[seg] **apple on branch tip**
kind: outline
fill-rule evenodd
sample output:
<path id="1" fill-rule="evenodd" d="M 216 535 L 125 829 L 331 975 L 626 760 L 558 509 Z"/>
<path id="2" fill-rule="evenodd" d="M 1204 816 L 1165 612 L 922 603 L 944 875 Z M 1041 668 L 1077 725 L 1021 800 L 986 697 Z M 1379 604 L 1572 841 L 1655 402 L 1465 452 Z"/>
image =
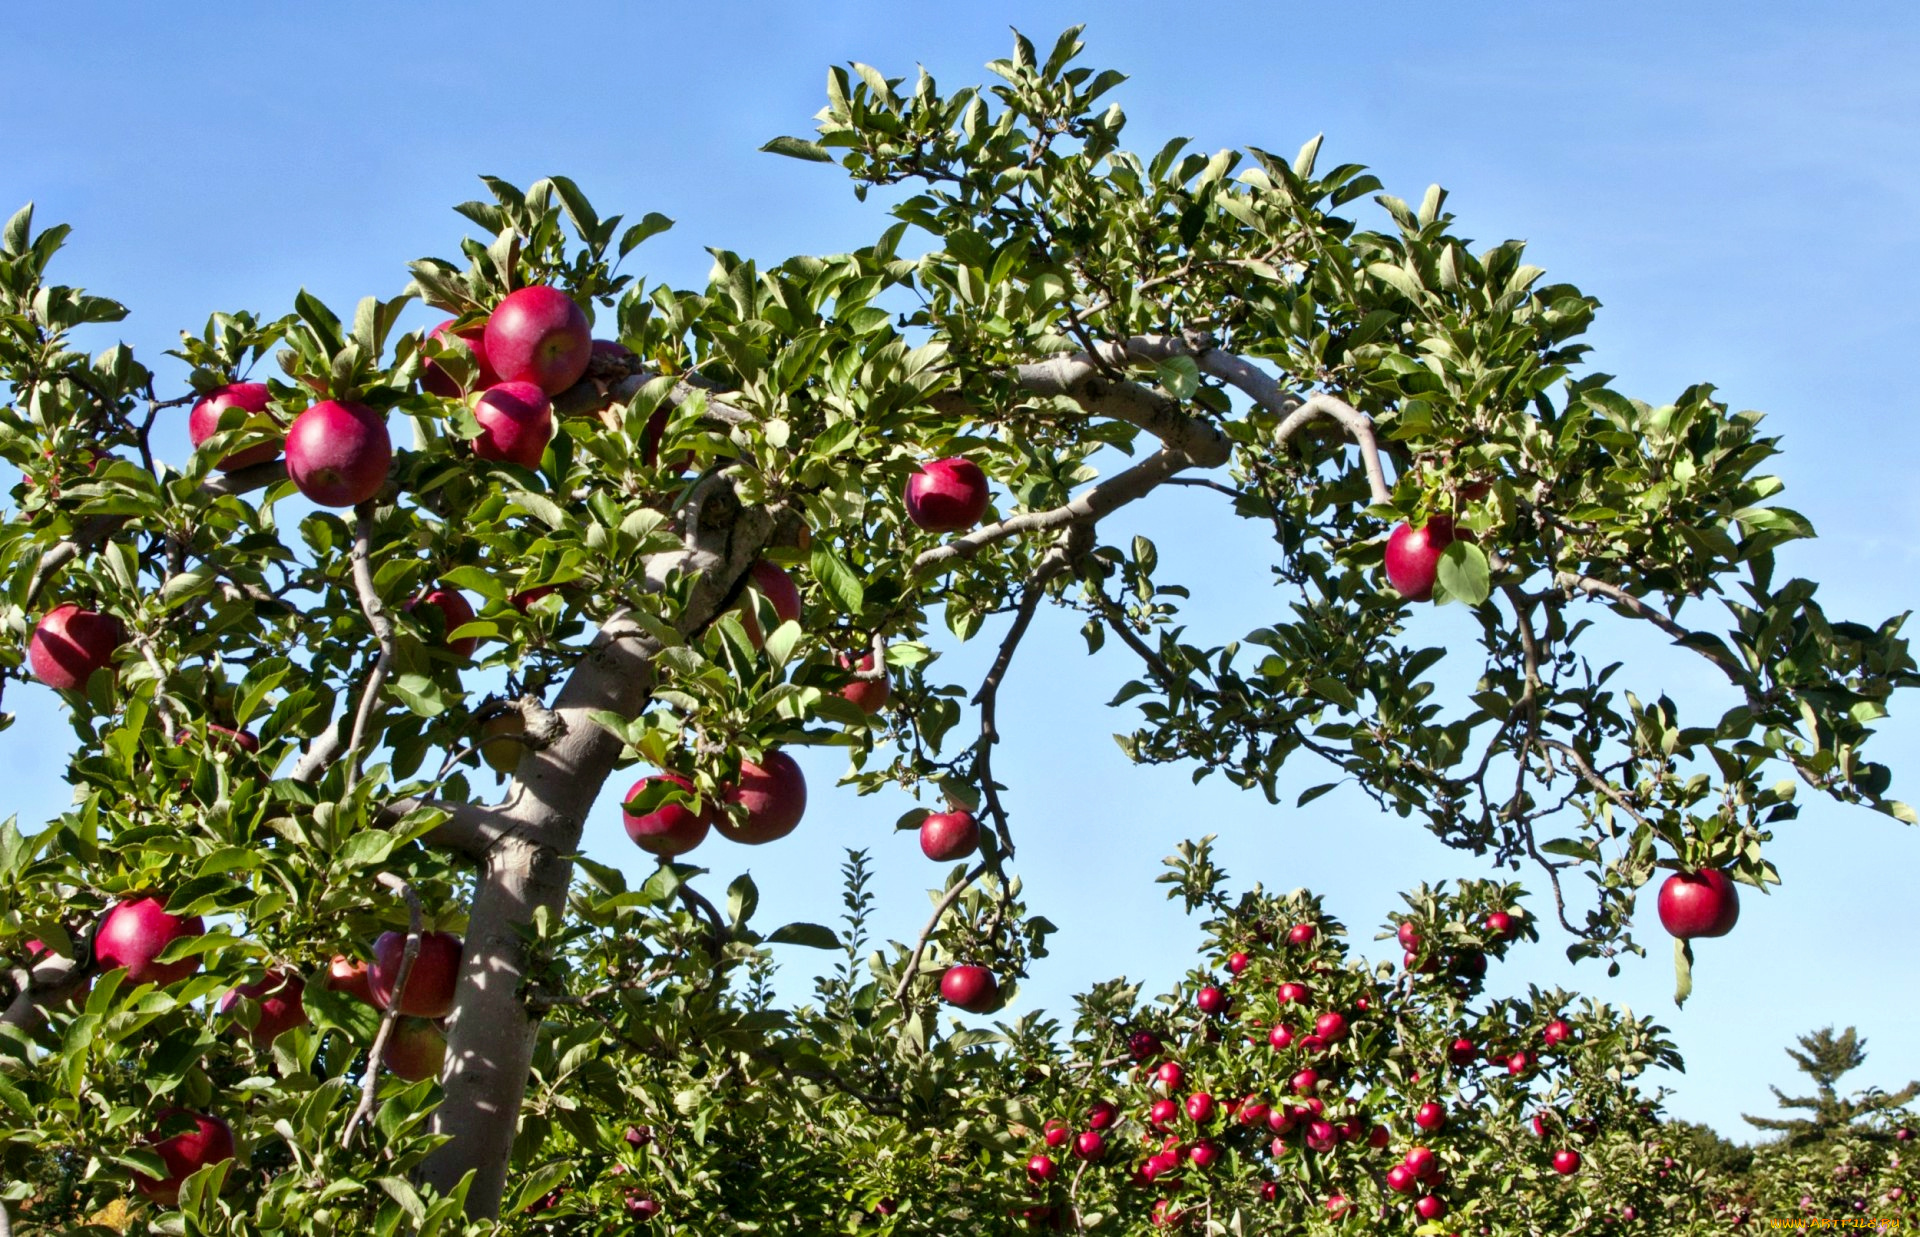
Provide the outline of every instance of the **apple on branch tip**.
<path id="1" fill-rule="evenodd" d="M 1390 584 L 1403 598 L 1413 601 L 1431 600 L 1437 576 L 1438 563 L 1442 553 L 1455 539 L 1454 525 L 1450 517 L 1435 514 L 1420 529 L 1404 522 L 1395 527 L 1389 537 L 1385 553 L 1385 569 Z"/>
<path id="2" fill-rule="evenodd" d="M 1739 915 L 1739 899 L 1734 883 L 1722 870 L 1704 869 L 1696 873 L 1679 872 L 1669 876 L 1660 889 L 1657 902 L 1658 915 L 1664 928 L 1673 936 L 1682 940 L 1725 936 L 1736 925 Z"/>

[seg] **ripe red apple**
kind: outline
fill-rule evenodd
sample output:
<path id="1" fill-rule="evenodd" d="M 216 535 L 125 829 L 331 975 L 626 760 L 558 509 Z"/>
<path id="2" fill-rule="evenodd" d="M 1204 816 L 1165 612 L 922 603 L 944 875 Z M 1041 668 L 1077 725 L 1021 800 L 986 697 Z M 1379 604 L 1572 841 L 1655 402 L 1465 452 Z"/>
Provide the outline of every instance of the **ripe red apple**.
<path id="1" fill-rule="evenodd" d="M 1314 1034 L 1325 1042 L 1333 1042 L 1345 1037 L 1348 1029 L 1346 1019 L 1339 1013 L 1330 1011 L 1319 1016 L 1316 1020 Z"/>
<path id="2" fill-rule="evenodd" d="M 993 974 L 986 967 L 972 964 L 961 964 L 949 967 L 941 978 L 940 988 L 942 999 L 951 1005 L 968 1012 L 983 1013 L 991 1011 L 999 999 L 997 982 Z"/>
<path id="3" fill-rule="evenodd" d="M 429 337 L 456 348 L 465 348 L 477 365 L 477 373 L 471 382 L 471 388 L 478 391 L 500 383 L 500 377 L 493 368 L 485 352 L 484 341 L 485 323 L 477 323 L 454 331 L 451 318 L 438 324 L 430 330 Z M 433 361 L 427 361 L 422 370 L 421 385 L 426 392 L 446 398 L 459 398 L 464 392 L 447 371 Z"/>
<path id="4" fill-rule="evenodd" d="M 1250 964 L 1251 958 L 1244 952 L 1235 952 L 1228 957 L 1226 964 L 1228 972 L 1232 975 L 1237 976 L 1246 970 Z"/>
<path id="5" fill-rule="evenodd" d="M 1315 925 L 1310 923 L 1300 923 L 1290 928 L 1288 934 L 1288 942 L 1293 945 L 1302 946 L 1310 944 L 1315 937 L 1317 930 Z"/>
<path id="6" fill-rule="evenodd" d="M 1263 1100 L 1250 1094 L 1241 1101 L 1238 1116 L 1243 1124 L 1257 1126 L 1266 1123 L 1272 1112 L 1271 1107 Z"/>
<path id="7" fill-rule="evenodd" d="M 1446 1123 L 1446 1114 L 1444 1108 L 1439 1104 L 1432 1102 L 1423 1103 L 1415 1112 L 1414 1122 L 1421 1130 L 1431 1132 L 1443 1128 Z"/>
<path id="8" fill-rule="evenodd" d="M 484 354 L 503 382 L 532 382 L 550 396 L 568 389 L 584 375 L 592 355 L 591 327 L 585 311 L 563 292 L 548 286 L 528 286 L 505 296 L 488 319 L 482 336 Z"/>
<path id="9" fill-rule="evenodd" d="M 1102 1100 L 1094 1102 L 1089 1108 L 1087 1122 L 1090 1129 L 1097 1130 L 1105 1130 L 1114 1124 L 1118 1117 L 1118 1109 L 1112 1102 Z"/>
<path id="10" fill-rule="evenodd" d="M 546 393 L 533 383 L 505 381 L 478 393 L 472 399 L 472 411 L 483 432 L 471 442 L 475 456 L 482 459 L 506 462 L 537 469 L 554 429 L 551 402 Z"/>
<path id="11" fill-rule="evenodd" d="M 1218 1014 L 1226 1008 L 1227 1002 L 1226 994 L 1218 987 L 1209 985 L 1200 989 L 1196 997 L 1196 1005 L 1202 1013 L 1210 1015 Z"/>
<path id="12" fill-rule="evenodd" d="M 1156 1127 L 1164 1128 L 1177 1119 L 1180 1111 L 1179 1105 L 1171 1099 L 1158 1099 L 1149 1108 L 1149 1122 Z"/>
<path id="13" fill-rule="evenodd" d="M 663 1205 L 638 1190 L 629 1190 L 624 1197 L 624 1205 L 627 1212 L 638 1220 L 644 1222 L 649 1221 L 662 1213 Z"/>
<path id="14" fill-rule="evenodd" d="M 1305 1003 L 1309 996 L 1309 991 L 1305 985 L 1289 981 L 1279 985 L 1277 991 L 1278 1001 L 1283 1004 Z"/>
<path id="15" fill-rule="evenodd" d="M 232 1013 L 243 998 L 257 1003 L 257 1018 L 249 1033 L 255 1045 L 268 1045 L 283 1032 L 309 1023 L 303 1002 L 305 980 L 297 974 L 276 969 L 268 971 L 262 979 L 238 986 L 224 995 L 218 1007 L 222 1014 Z"/>
<path id="16" fill-rule="evenodd" d="M 1913 1137 L 1913 1133 L 1911 1129 L 1903 1127 L 1895 1131 L 1894 1137 L 1896 1141 L 1903 1142 L 1910 1141 Z"/>
<path id="17" fill-rule="evenodd" d="M 1388 1128 L 1383 1125 L 1376 1124 L 1369 1129 L 1367 1141 L 1369 1146 L 1375 1149 L 1383 1149 L 1388 1146 L 1391 1139 L 1391 1134 Z"/>
<path id="18" fill-rule="evenodd" d="M 623 809 L 622 818 L 627 835 L 640 848 L 656 856 L 670 857 L 686 853 L 699 845 L 708 834 L 714 816 L 710 808 L 698 813 L 679 803 L 666 803 L 638 817 Z M 694 788 L 689 780 L 675 773 L 665 772 L 658 775 L 640 778 L 630 788 L 622 803 L 631 802 L 648 786 L 657 781 L 665 781 L 690 791 Z"/>
<path id="19" fill-rule="evenodd" d="M 1425 1195 L 1415 1201 L 1415 1210 L 1421 1219 L 1430 1221 L 1442 1218 L 1447 1214 L 1447 1206 L 1444 1200 L 1434 1195 Z"/>
<path id="20" fill-rule="evenodd" d="M 1522 1050 L 1510 1055 L 1506 1060 L 1506 1068 L 1510 1075 L 1519 1075 L 1527 1069 L 1531 1060 L 1528 1054 Z"/>
<path id="21" fill-rule="evenodd" d="M 1168 1093 L 1179 1090 L 1185 1078 L 1184 1070 L 1180 1063 L 1173 1061 L 1168 1061 L 1161 1064 L 1155 1072 L 1155 1082 Z"/>
<path id="22" fill-rule="evenodd" d="M 192 445 L 197 449 L 218 431 L 221 413 L 228 408 L 237 408 L 252 414 L 265 413 L 271 398 L 269 388 L 263 383 L 241 382 L 226 385 L 214 391 L 194 405 L 189 415 L 188 429 Z M 216 466 L 219 470 L 229 472 L 268 462 L 280 454 L 280 444 L 276 441 L 245 449 L 223 458 Z"/>
<path id="23" fill-rule="evenodd" d="M 1390 534 L 1385 553 L 1385 569 L 1390 584 L 1404 599 L 1424 602 L 1431 598 L 1437 575 L 1437 565 L 1442 552 L 1455 539 L 1452 521 L 1448 516 L 1431 516 L 1424 528 L 1416 529 L 1403 521 Z"/>
<path id="24" fill-rule="evenodd" d="M 1151 1031 L 1142 1030 L 1132 1033 L 1128 1038 L 1128 1052 L 1137 1060 L 1144 1060 L 1157 1054 L 1162 1046 L 1158 1036 Z"/>
<path id="25" fill-rule="evenodd" d="M 399 1014 L 432 1019 L 444 1018 L 452 1011 L 464 945 L 458 936 L 442 932 L 426 932 L 421 935 L 419 951 L 398 1004 Z M 406 933 L 388 931 L 376 940 L 368 976 L 370 993 L 376 1006 L 384 1009 L 393 1003 L 395 983 L 404 952 Z"/>
<path id="26" fill-rule="evenodd" d="M 869 715 L 877 714 L 884 708 L 890 696 L 890 680 L 884 676 L 876 679 L 855 678 L 840 689 L 839 694 Z M 859 660 L 858 669 L 862 672 L 870 672 L 874 665 L 873 653 L 869 651 Z M 839 660 L 843 669 L 853 670 L 852 658 L 843 653 Z"/>
<path id="27" fill-rule="evenodd" d="M 1722 870 L 1705 869 L 1697 873 L 1675 873 L 1664 882 L 1659 892 L 1657 906 L 1662 925 L 1672 936 L 1683 939 L 1720 937 L 1726 935 L 1736 924 L 1739 914 L 1738 894 L 1733 882 Z"/>
<path id="28" fill-rule="evenodd" d="M 386 482 L 392 459 L 392 445 L 383 415 L 365 405 L 327 400 L 312 405 L 296 417 L 286 436 L 286 458 L 288 474 L 302 494 L 320 506 L 349 507 L 375 496 Z"/>
<path id="29" fill-rule="evenodd" d="M 1271 1046 L 1276 1049 L 1285 1049 L 1291 1046 L 1294 1040 L 1294 1033 L 1291 1027 L 1284 1024 L 1276 1024 L 1271 1031 L 1268 1038 Z"/>
<path id="30" fill-rule="evenodd" d="M 1398 1193 L 1410 1193 L 1419 1186 L 1418 1176 L 1409 1168 L 1402 1163 L 1389 1168 L 1385 1176 L 1386 1183 L 1390 1189 Z"/>
<path id="31" fill-rule="evenodd" d="M 803 816 L 807 802 L 806 780 L 798 763 L 783 750 L 766 753 L 761 764 L 742 759 L 739 782 L 725 791 L 725 802 L 743 804 L 747 811 L 745 821 L 735 827 L 727 818 L 715 818 L 724 835 L 737 842 L 758 845 L 784 837 L 795 829 Z"/>
<path id="32" fill-rule="evenodd" d="M 159 1127 L 146 1146 L 163 1161 L 167 1175 L 158 1179 L 136 1172 L 133 1183 L 141 1193 L 165 1206 L 175 1206 L 185 1180 L 204 1167 L 234 1158 L 235 1150 L 231 1128 L 220 1118 L 170 1107 L 158 1114 Z M 161 1140 L 157 1134 L 183 1123 L 175 1118 L 185 1118 L 192 1127 Z"/>
<path id="33" fill-rule="evenodd" d="M 209 748 L 222 748 L 240 751 L 250 754 L 257 754 L 259 750 L 259 739 L 248 732 L 208 723 L 206 729 Z M 175 736 L 175 746 L 185 746 L 195 738 L 192 728 L 182 728 Z"/>
<path id="34" fill-rule="evenodd" d="M 1397 937 L 1404 949 L 1411 950 L 1417 949 L 1420 938 L 1415 924 L 1411 921 L 1405 921 L 1400 924 L 1397 930 Z"/>
<path id="35" fill-rule="evenodd" d="M 110 666 L 115 651 L 126 641 L 125 627 L 117 617 L 83 609 L 74 603 L 65 603 L 47 612 L 39 621 L 29 642 L 28 659 L 36 679 L 60 691 L 83 690 L 94 671 Z"/>
<path id="36" fill-rule="evenodd" d="M 1220 1149 L 1210 1141 L 1203 1141 L 1193 1144 L 1188 1150 L 1188 1159 L 1197 1169 L 1204 1170 L 1211 1168 L 1219 1159 Z"/>
<path id="37" fill-rule="evenodd" d="M 786 571 L 776 564 L 759 559 L 751 566 L 749 583 L 751 591 L 742 597 L 739 607 L 742 623 L 749 641 L 757 649 L 764 647 L 764 636 L 756 612 L 757 606 L 753 599 L 753 590 L 765 596 L 781 622 L 801 620 L 803 606 L 800 590 Z"/>
<path id="38" fill-rule="evenodd" d="M 956 810 L 951 812 L 931 814 L 922 823 L 919 830 L 920 847 L 927 858 L 940 862 L 951 862 L 973 854 L 978 849 L 979 827 L 973 814 L 965 810 Z"/>
<path id="39" fill-rule="evenodd" d="M 1550 1046 L 1557 1046 L 1571 1037 L 1572 1031 L 1569 1025 L 1565 1021 L 1557 1019 L 1547 1024 L 1543 1031 L 1543 1039 Z"/>
<path id="40" fill-rule="evenodd" d="M 1469 1066 L 1475 1061 L 1477 1054 L 1476 1048 L 1471 1041 L 1464 1038 L 1457 1038 L 1449 1048 L 1449 1059 L 1457 1066 Z"/>
<path id="41" fill-rule="evenodd" d="M 1416 1146 L 1409 1149 L 1403 1158 L 1403 1165 L 1418 1178 L 1428 1178 L 1438 1167 L 1438 1160 L 1433 1151 L 1423 1146 Z"/>
<path id="42" fill-rule="evenodd" d="M 1053 1118 L 1046 1121 L 1043 1127 L 1043 1141 L 1047 1147 L 1056 1149 L 1068 1143 L 1073 1138 L 1073 1131 L 1065 1122 L 1057 1118 Z"/>
<path id="43" fill-rule="evenodd" d="M 557 591 L 557 585 L 543 585 L 510 594 L 508 604 L 523 614 L 527 612 L 533 604 L 542 598 Z"/>
<path id="44" fill-rule="evenodd" d="M 204 923 L 200 916 L 182 917 L 167 914 L 164 899 L 149 895 L 140 895 L 115 903 L 104 915 L 95 936 L 95 960 L 102 971 L 124 966 L 128 984 L 152 983 L 164 986 L 180 981 L 200 969 L 200 957 L 196 955 L 169 963 L 159 964 L 153 960 L 175 939 L 204 934 Z"/>
<path id="45" fill-rule="evenodd" d="M 984 515 L 990 496 L 987 479 L 980 467 L 964 457 L 951 457 L 922 465 L 909 477 L 904 490 L 904 499 L 909 519 L 922 530 L 939 533 L 957 532 L 973 527 Z"/>
<path id="46" fill-rule="evenodd" d="M 1097 1160 L 1105 1151 L 1105 1136 L 1099 1132 L 1090 1130 L 1080 1133 L 1074 1140 L 1073 1155 L 1078 1159 L 1085 1161 Z"/>
<path id="47" fill-rule="evenodd" d="M 1053 1180 L 1057 1173 L 1056 1165 L 1051 1157 L 1043 1153 L 1032 1156 L 1028 1161 L 1026 1168 L 1029 1179 L 1037 1183 L 1044 1183 Z"/>
<path id="48" fill-rule="evenodd" d="M 1319 1076 L 1313 1068 L 1307 1068 L 1299 1071 L 1292 1077 L 1291 1084 L 1293 1091 L 1297 1094 L 1306 1095 L 1312 1093 L 1319 1083 Z"/>
<path id="49" fill-rule="evenodd" d="M 472 606 L 459 591 L 441 586 L 437 586 L 406 603 L 405 610 L 412 612 L 423 606 L 432 607 L 438 610 L 442 619 L 443 637 L 473 620 L 475 615 Z M 470 658 L 477 649 L 478 637 L 467 636 L 446 640 L 445 645 L 449 651 L 462 658 Z"/>
<path id="50" fill-rule="evenodd" d="M 1184 1104 L 1184 1109 L 1189 1119 L 1197 1124 L 1203 1124 L 1212 1119 L 1216 1107 L 1214 1099 L 1208 1092 L 1195 1092 L 1187 1097 Z"/>
<path id="51" fill-rule="evenodd" d="M 1451 972 L 1458 977 L 1477 980 L 1485 976 L 1487 969 L 1486 955 L 1476 952 L 1468 952 L 1454 956 L 1451 962 Z"/>
<path id="52" fill-rule="evenodd" d="M 1323 1153 L 1331 1150 L 1336 1145 L 1337 1137 L 1333 1126 L 1323 1120 L 1310 1123 L 1305 1137 L 1305 1141 L 1310 1150 Z"/>
<path id="53" fill-rule="evenodd" d="M 371 992 L 368 964 L 362 960 L 349 958 L 343 955 L 336 955 L 330 960 L 326 984 L 329 990 L 342 992 L 367 1004 L 379 1007 Z"/>
<path id="54" fill-rule="evenodd" d="M 1488 914 L 1484 922 L 1486 929 L 1498 939 L 1508 939 L 1515 934 L 1515 923 L 1512 915 L 1504 911 L 1495 911 Z"/>
<path id="55" fill-rule="evenodd" d="M 426 1018 L 400 1017 L 396 1021 L 384 1051 L 383 1060 L 388 1070 L 408 1083 L 438 1077 L 443 1066 L 447 1048 L 446 1036 L 434 1022 Z"/>
<path id="56" fill-rule="evenodd" d="M 1267 1123 L 1270 1130 L 1277 1134 L 1285 1134 L 1292 1131 L 1297 1123 L 1297 1119 L 1291 1110 L 1281 1104 L 1275 1104 L 1269 1113 Z"/>
<path id="57" fill-rule="evenodd" d="M 1555 1152 L 1552 1158 L 1552 1166 L 1554 1171 L 1561 1175 L 1571 1175 L 1581 1167 L 1582 1158 L 1579 1152 L 1569 1149 L 1563 1149 Z"/>
<path id="58" fill-rule="evenodd" d="M 1277 1201 L 1278 1195 L 1278 1184 L 1270 1180 L 1261 1184 L 1260 1195 L 1263 1201 L 1270 1203 Z"/>

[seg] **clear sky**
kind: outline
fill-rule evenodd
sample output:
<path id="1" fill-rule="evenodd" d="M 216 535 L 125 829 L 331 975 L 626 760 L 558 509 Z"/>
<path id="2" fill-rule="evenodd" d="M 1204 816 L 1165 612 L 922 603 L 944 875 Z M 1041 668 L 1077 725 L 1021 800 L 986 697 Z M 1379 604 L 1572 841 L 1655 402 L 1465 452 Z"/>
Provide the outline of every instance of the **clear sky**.
<path id="1" fill-rule="evenodd" d="M 399 290 L 409 258 L 454 254 L 465 223 L 447 208 L 482 192 L 473 176 L 573 176 L 604 213 L 663 211 L 679 225 L 641 250 L 635 272 L 691 287 L 705 280 L 710 245 L 768 260 L 865 244 L 889 221 L 854 202 L 837 170 L 754 153 L 772 135 L 808 132 L 828 64 L 862 59 L 897 77 L 922 62 L 949 88 L 981 80 L 1017 25 L 1044 47 L 1063 26 L 1088 21 L 1089 62 L 1123 69 L 1129 146 L 1151 150 L 1178 134 L 1207 149 L 1250 144 L 1285 153 L 1324 131 L 1323 163 L 1365 162 L 1402 198 L 1442 182 L 1465 236 L 1530 240 L 1529 259 L 1602 299 L 1594 362 L 1630 394 L 1658 401 L 1707 379 L 1735 406 L 1765 409 L 1785 442 L 1786 496 L 1824 535 L 1782 565 L 1821 580 L 1829 613 L 1873 621 L 1920 602 L 1915 389 L 1903 378 L 1920 324 L 1912 289 L 1920 199 L 1920 22 L 1908 5 L 1422 3 L 1019 4 L 550 3 L 260 5 L 20 4 L 12 10 L 1 208 L 35 199 L 42 221 L 76 226 L 56 275 L 129 304 L 121 332 L 149 362 L 214 309 L 284 313 L 303 284 L 344 312 L 362 295 Z M 1150 882 L 1177 840 L 1211 832 L 1238 882 L 1313 887 L 1355 929 L 1369 929 L 1415 881 L 1483 872 L 1346 791 L 1294 811 L 1172 769 L 1133 769 L 1107 737 L 1134 721 L 1103 706 L 1130 668 L 1112 652 L 1088 660 L 1071 620 L 1056 614 L 1030 637 L 1002 699 L 1006 780 L 1031 904 L 1064 929 L 1019 1003 L 1060 1009 L 1089 982 L 1123 972 L 1162 992 L 1190 963 L 1197 932 Z M 1649 954 L 1610 982 L 1598 966 L 1568 967 L 1554 936 L 1494 971 L 1495 991 L 1561 983 L 1658 1015 L 1689 1061 L 1670 1107 L 1740 1136 L 1739 1112 L 1767 1112 L 1791 1036 L 1828 1023 L 1859 1026 L 1872 1055 L 1858 1082 L 1893 1087 L 1920 1073 L 1920 974 L 1911 931 L 1920 834 L 1865 811 L 1813 804 L 1772 847 L 1787 883 L 1769 899 L 1748 891 L 1737 933 L 1700 947 L 1694 1000 L 1675 1011 L 1666 939 L 1643 910 Z M 808 760 L 814 803 L 799 833 L 768 850 L 703 849 L 720 882 L 750 866 L 767 923 L 832 917 L 844 847 L 874 848 L 884 935 L 910 939 L 927 912 L 920 889 L 939 874 L 891 824 L 906 802 L 830 791 L 840 767 L 830 752 Z M 1218 644 L 1273 616 L 1263 541 L 1192 491 L 1160 496 L 1130 516 L 1160 541 L 1163 575 L 1195 586 L 1194 635 Z M 29 827 L 65 804 L 53 693 L 28 686 L 7 693 L 20 721 L 0 741 L 16 809 Z M 1698 670 L 1645 643 L 1621 646 L 1635 677 L 1704 710 L 1714 687 Z M 1903 700 L 1878 741 L 1900 797 L 1920 802 L 1920 732 Z M 589 853 L 642 868 L 617 826 L 619 782 L 589 822 Z M 184 414 L 161 454 L 185 458 Z M 1440 614 L 1435 630 L 1466 634 L 1460 615 Z M 1293 790 L 1324 779 L 1303 765 Z"/>

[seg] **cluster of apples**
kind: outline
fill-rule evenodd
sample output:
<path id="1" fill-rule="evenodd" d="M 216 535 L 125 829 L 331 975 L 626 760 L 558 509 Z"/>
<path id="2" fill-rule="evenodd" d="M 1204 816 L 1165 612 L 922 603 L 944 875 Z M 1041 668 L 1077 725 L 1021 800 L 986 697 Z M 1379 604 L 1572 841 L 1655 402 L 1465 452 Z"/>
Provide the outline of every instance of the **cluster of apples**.
<path id="1" fill-rule="evenodd" d="M 483 322 L 456 328 L 451 320 L 434 327 L 429 336 L 469 352 L 478 372 L 470 393 L 462 390 L 445 369 L 429 361 L 421 378 L 424 390 L 449 398 L 466 397 L 482 431 L 472 444 L 476 457 L 535 467 L 553 432 L 551 397 L 577 383 L 585 373 L 594 347 L 588 317 L 578 304 L 558 289 L 538 284 L 508 293 Z M 303 495 L 323 507 L 349 507 L 377 495 L 387 478 L 394 452 L 383 415 L 358 402 L 321 400 L 297 414 L 281 441 L 264 442 L 221 459 L 217 466 L 227 472 L 271 461 L 284 446 L 288 475 Z M 265 383 L 236 382 L 209 393 L 189 413 L 189 433 L 196 449 L 221 428 L 223 414 L 234 409 L 247 416 L 267 416 L 271 395 Z"/>
<path id="2" fill-rule="evenodd" d="M 395 988 L 405 944 L 405 934 L 389 931 L 376 940 L 371 964 L 338 957 L 332 961 L 326 986 L 348 993 L 381 1011 L 397 1004 L 399 1016 L 382 1058 L 389 1071 L 410 1082 L 439 1075 L 447 1041 L 435 1021 L 451 1013 L 463 948 L 459 937 L 439 932 L 424 933 L 404 991 L 396 1000 Z M 148 893 L 119 899 L 104 912 L 93 935 L 93 964 L 98 972 L 122 968 L 129 984 L 175 985 L 198 971 L 201 960 L 197 954 L 164 963 L 159 956 L 177 940 L 205 935 L 203 918 L 169 914 L 164 898 Z M 183 1181 L 201 1168 L 234 1157 L 232 1129 L 217 1115 L 172 1107 L 162 1112 L 145 1148 L 159 1155 L 168 1172 L 163 1178 L 137 1174 L 134 1183 L 142 1194 L 166 1206 L 176 1204 Z M 259 979 L 236 986 L 219 1001 L 218 1014 L 239 1020 L 254 1044 L 265 1047 L 283 1033 L 310 1023 L 304 1002 L 306 981 L 296 970 L 273 966 Z M 29 965 L 36 964 L 50 953 L 40 941 L 29 941 Z"/>

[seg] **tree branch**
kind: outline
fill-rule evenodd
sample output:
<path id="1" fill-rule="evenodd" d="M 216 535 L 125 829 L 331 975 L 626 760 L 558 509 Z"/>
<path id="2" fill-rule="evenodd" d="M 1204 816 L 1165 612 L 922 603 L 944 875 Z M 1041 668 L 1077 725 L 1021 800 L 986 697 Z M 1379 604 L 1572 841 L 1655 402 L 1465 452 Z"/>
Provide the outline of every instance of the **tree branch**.
<path id="1" fill-rule="evenodd" d="M 894 1000 L 904 1011 L 908 1008 L 907 995 L 913 982 L 917 978 L 925 949 L 943 917 L 959 899 L 989 868 L 983 860 L 946 891 L 936 904 L 933 911 L 919 935 L 894 993 Z"/>
<path id="2" fill-rule="evenodd" d="M 350 1147 L 353 1136 L 362 1120 L 372 1111 L 377 1098 L 378 1078 L 385 1050 L 402 1005 L 413 966 L 419 952 L 423 928 L 423 912 L 418 896 L 409 883 L 390 873 L 379 873 L 376 878 L 379 884 L 405 899 L 409 915 L 409 929 L 395 978 L 388 1007 L 383 1013 L 379 1027 L 370 1049 L 359 1102 L 345 1127 L 341 1143 L 342 1148 Z"/>
<path id="3" fill-rule="evenodd" d="M 1700 643 L 1687 643 L 1697 634 L 1675 621 L 1672 617 L 1621 587 L 1577 572 L 1561 571 L 1554 575 L 1556 587 L 1602 597 L 1614 602 L 1634 615 L 1651 623 L 1679 643 L 1699 654 L 1716 666 L 1737 686 L 1748 687 L 1750 678 L 1745 668 L 1723 649 Z"/>
<path id="4" fill-rule="evenodd" d="M 1274 434 L 1275 447 L 1282 446 L 1303 426 L 1315 418 L 1325 417 L 1338 421 L 1359 446 L 1373 502 L 1383 504 L 1392 502 L 1392 492 L 1387 483 L 1371 418 L 1332 394 L 1321 392 L 1311 396 L 1288 412 Z"/>
<path id="5" fill-rule="evenodd" d="M 458 854 L 477 863 L 484 862 L 488 853 L 499 840 L 512 832 L 512 823 L 495 808 L 470 802 L 418 797 L 410 797 L 391 802 L 381 813 L 381 823 L 395 823 L 416 810 L 431 809 L 448 813 L 449 819 L 423 836 L 422 840 L 431 846 Z"/>
<path id="6" fill-rule="evenodd" d="M 371 717 L 395 656 L 394 629 L 384 610 L 374 582 L 370 561 L 374 503 L 369 499 L 357 508 L 356 536 L 352 554 L 352 573 L 360 606 L 379 644 L 379 653 L 360 699 L 347 749 L 347 788 L 351 790 L 359 778 Z"/>

